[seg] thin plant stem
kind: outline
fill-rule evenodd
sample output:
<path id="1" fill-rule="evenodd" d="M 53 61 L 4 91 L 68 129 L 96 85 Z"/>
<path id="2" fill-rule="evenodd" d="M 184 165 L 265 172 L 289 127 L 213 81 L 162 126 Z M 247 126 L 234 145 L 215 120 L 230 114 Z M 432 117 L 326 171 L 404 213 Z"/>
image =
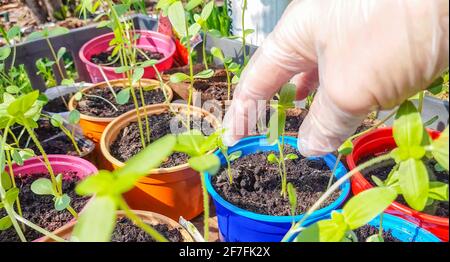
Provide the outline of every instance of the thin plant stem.
<path id="1" fill-rule="evenodd" d="M 206 70 L 208 70 L 209 69 L 207 60 L 206 47 L 206 31 L 202 31 L 204 32 L 204 38 L 202 42 L 202 50 L 203 62 Z"/>
<path id="2" fill-rule="evenodd" d="M 51 43 L 48 37 L 45 37 L 47 43 L 53 57 L 55 61 L 58 71 L 62 80 L 66 78 L 65 74 L 64 74 L 58 58 L 52 44 Z M 68 108 L 68 104 L 64 97 L 61 93 L 58 87 L 57 90 L 66 108 Z"/>
<path id="3" fill-rule="evenodd" d="M 245 27 L 245 12 L 247 8 L 247 0 L 243 0 L 242 15 L 241 14 L 242 30 L 242 38 L 243 48 L 244 64 L 244 68 L 247 63 L 248 61 L 246 46 L 246 42 Z"/>
<path id="4" fill-rule="evenodd" d="M 392 157 L 388 154 L 382 155 L 374 158 L 358 166 L 339 179 L 319 198 L 295 225 L 295 226 L 290 229 L 287 233 L 282 240 L 282 242 L 288 241 L 294 234 L 298 233 L 298 229 L 300 229 L 303 223 L 310 217 L 312 213 L 319 209 L 326 199 L 331 196 L 331 194 L 335 192 L 343 184 L 355 174 L 367 168 L 376 164 L 387 160 Z"/>
<path id="5" fill-rule="evenodd" d="M 203 196 L 204 216 L 204 237 L 205 241 L 209 242 L 209 216 L 210 218 L 209 209 L 209 197 L 206 186 L 205 179 L 205 175 L 202 171 L 200 174 L 201 178 L 201 183 Z"/>
<path id="6" fill-rule="evenodd" d="M 21 216 L 14 214 L 15 218 L 20 222 L 26 225 L 36 231 L 40 233 L 49 237 L 58 242 L 66 242 L 68 241 L 64 239 L 42 228 L 37 225 L 34 224 Z"/>
<path id="7" fill-rule="evenodd" d="M 231 81 L 230 72 L 228 70 L 227 66 L 225 66 L 226 75 L 227 79 L 227 99 L 228 101 L 231 100 Z"/>
<path id="8" fill-rule="evenodd" d="M 119 207 L 125 212 L 126 216 L 130 219 L 139 227 L 152 237 L 155 240 L 159 242 L 168 242 L 168 240 L 162 235 L 152 227 L 147 224 L 138 216 L 131 210 L 125 201 L 121 198 L 119 198 Z"/>
<path id="9" fill-rule="evenodd" d="M 335 163 L 332 171 L 330 177 L 327 187 L 328 190 L 332 184 L 334 177 L 335 171 L 336 173 L 337 168 L 342 157 L 342 155 L 343 154 L 339 153 L 336 159 L 336 162 Z"/>
<path id="10" fill-rule="evenodd" d="M 12 166 L 11 155 L 10 151 L 5 151 L 6 156 L 7 160 L 7 163 L 9 171 L 10 177 L 12 184 L 12 185 L 15 189 L 16 185 L 14 171 Z M 22 211 L 19 197 L 17 196 L 16 200 L 17 210 L 20 216 L 24 215 L 23 214 Z M 25 227 L 22 223 L 22 229 L 25 230 Z"/>
<path id="11" fill-rule="evenodd" d="M 147 143 L 150 143 L 151 136 L 151 132 L 149 122 L 146 106 L 143 89 L 141 83 L 140 79 L 139 82 L 139 89 L 141 101 L 144 113 L 145 122 L 146 130 Z"/>
<path id="12" fill-rule="evenodd" d="M 380 220 L 379 231 L 379 235 L 380 239 L 383 239 L 383 215 L 385 214 L 381 213 L 380 216 Z"/>
<path id="13" fill-rule="evenodd" d="M 424 100 L 424 96 L 425 92 L 423 91 L 422 90 L 419 94 L 418 108 L 418 112 L 421 113 L 422 113 L 423 109 Z"/>

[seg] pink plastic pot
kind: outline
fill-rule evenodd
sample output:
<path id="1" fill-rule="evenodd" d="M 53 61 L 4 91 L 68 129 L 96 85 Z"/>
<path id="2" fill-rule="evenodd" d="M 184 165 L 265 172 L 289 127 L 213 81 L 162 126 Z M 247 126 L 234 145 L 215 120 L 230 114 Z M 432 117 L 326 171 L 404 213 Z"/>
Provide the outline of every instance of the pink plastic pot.
<path id="1" fill-rule="evenodd" d="M 157 51 L 164 54 L 164 58 L 160 60 L 156 65 L 156 68 L 161 72 L 171 68 L 173 63 L 173 56 L 176 50 L 175 44 L 171 38 L 158 32 L 142 30 L 136 30 L 133 32 L 140 35 L 136 45 L 140 49 L 152 51 Z M 92 39 L 90 41 L 83 45 L 79 52 L 80 59 L 84 63 L 89 74 L 92 82 L 95 83 L 106 81 L 101 72 L 98 65 L 91 62 L 91 57 L 102 52 L 112 49 L 112 48 L 109 44 L 114 37 L 114 33 L 108 33 Z M 124 72 L 119 74 L 114 71 L 115 67 L 101 66 L 108 80 L 112 80 L 116 79 L 125 78 Z M 144 74 L 144 78 L 154 78 L 156 73 L 153 67 L 146 67 Z"/>
<path id="2" fill-rule="evenodd" d="M 88 161 L 78 157 L 73 156 L 61 155 L 48 155 L 49 160 L 55 174 L 62 173 L 73 172 L 77 172 L 77 176 L 81 179 L 98 172 L 97 168 L 92 164 Z M 31 176 L 36 174 L 49 173 L 45 165 L 41 156 L 39 157 L 34 157 L 30 159 L 26 160 L 22 166 L 15 164 L 12 166 L 15 176 L 24 175 Z M 33 242 L 41 242 L 42 238 L 36 240 Z M 9 171 L 7 167 L 6 169 L 7 173 Z"/>
<path id="3" fill-rule="evenodd" d="M 354 143 L 354 150 L 347 158 L 347 163 L 351 171 L 356 167 L 359 160 L 367 156 L 372 155 L 377 156 L 385 153 L 395 148 L 396 144 L 392 134 L 392 128 L 380 128 L 358 138 Z M 412 209 L 395 201 L 386 211 L 388 213 L 403 218 L 429 231 L 437 236 L 444 241 L 449 241 L 449 219 L 430 215 Z M 358 172 L 351 178 L 352 190 L 355 195 L 373 187 L 371 183 L 360 173 Z M 433 130 L 428 130 L 429 133 L 432 139 L 437 139 L 441 133 Z"/>

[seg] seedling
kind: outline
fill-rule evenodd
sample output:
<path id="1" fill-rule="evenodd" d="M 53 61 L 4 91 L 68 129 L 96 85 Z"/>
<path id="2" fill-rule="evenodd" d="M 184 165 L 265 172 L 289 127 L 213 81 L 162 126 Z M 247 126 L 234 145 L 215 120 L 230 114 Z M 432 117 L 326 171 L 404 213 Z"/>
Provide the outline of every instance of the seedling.
<path id="1" fill-rule="evenodd" d="M 51 185 L 51 191 L 55 196 L 55 206 L 58 210 L 66 209 L 76 218 L 77 214 L 70 205 L 70 198 L 62 192 L 62 188 L 57 178 L 54 173 L 46 153 L 35 134 L 33 130 L 34 128 L 38 127 L 37 121 L 40 117 L 42 107 L 44 103 L 38 99 L 39 95 L 39 91 L 34 91 L 30 93 L 16 98 L 6 93 L 4 95 L 4 102 L 0 106 L 0 121 L 4 127 L 4 134 L 8 134 L 11 125 L 15 124 L 23 126 L 38 149 L 43 158 L 46 167 L 52 179 L 47 182 L 41 182 L 44 180 L 37 180 L 32 183 L 38 186 L 42 183 L 46 183 L 44 186 Z"/>
<path id="2" fill-rule="evenodd" d="M 214 154 L 210 154 L 211 151 L 218 147 L 218 142 L 220 137 L 221 131 L 217 131 L 206 138 L 199 130 L 191 130 L 177 136 L 177 143 L 175 149 L 175 151 L 187 154 L 190 158 L 188 162 L 191 168 L 200 173 L 203 194 L 204 216 L 204 239 L 209 240 L 209 196 L 207 191 L 205 182 L 206 172 L 214 176 L 218 171 L 220 167 L 220 159 Z"/>
<path id="3" fill-rule="evenodd" d="M 237 75 L 241 69 L 239 64 L 235 63 L 230 57 L 225 57 L 223 54 L 222 50 L 216 47 L 212 47 L 211 52 L 212 55 L 218 59 L 223 63 L 227 78 L 227 99 L 230 100 L 231 98 L 231 88 L 232 84 L 237 84 L 237 83 L 239 79 Z M 231 74 L 234 74 L 233 78 L 231 78 Z"/>
<path id="4" fill-rule="evenodd" d="M 53 28 L 45 28 L 39 32 L 34 32 L 30 34 L 27 38 L 28 41 L 31 41 L 43 38 L 45 39 L 50 50 L 54 60 L 49 62 L 45 64 L 37 64 L 39 71 L 47 76 L 48 72 L 46 72 L 48 66 L 56 65 L 59 75 L 62 80 L 62 84 L 65 84 L 63 80 L 68 80 L 71 82 L 74 80 L 69 80 L 61 64 L 63 57 L 67 51 L 65 47 L 61 47 L 56 53 L 56 51 L 51 42 L 49 38 L 69 33 L 69 29 L 62 27 L 55 27 Z M 67 109 L 68 107 L 67 102 L 62 94 L 60 93 L 60 97 Z M 52 74 L 49 75 L 53 78 Z"/>
<path id="5" fill-rule="evenodd" d="M 297 212 L 297 193 L 295 188 L 292 183 L 288 183 L 287 187 L 288 197 L 290 205 L 290 210 L 291 216 L 296 216 Z M 293 223 L 294 225 L 294 222 Z"/>
<path id="6" fill-rule="evenodd" d="M 233 176 L 231 168 L 231 162 L 241 157 L 242 155 L 242 151 L 235 151 L 231 153 L 228 153 L 228 148 L 223 142 L 221 138 L 220 140 L 219 138 L 218 143 L 219 148 L 227 163 L 227 174 L 230 186 L 233 182 Z"/>
<path id="7" fill-rule="evenodd" d="M 79 242 L 104 242 L 110 240 L 116 223 L 116 212 L 119 208 L 124 211 L 126 216 L 154 239 L 161 242 L 167 242 L 167 239 L 149 225 L 145 223 L 134 213 L 130 209 L 122 195 L 133 188 L 136 182 L 141 178 L 147 176 L 152 169 L 159 167 L 162 162 L 173 153 L 177 140 L 174 135 L 167 135 L 148 146 L 139 153 L 127 161 L 122 168 L 112 171 L 101 170 L 95 175 L 88 177 L 84 180 L 76 187 L 76 191 L 79 195 L 86 196 L 93 196 L 93 198 L 80 216 L 72 234 L 71 240 Z"/>
<path id="8" fill-rule="evenodd" d="M 247 0 L 243 0 L 242 3 L 242 14 L 241 19 L 242 25 L 241 23 L 242 29 L 242 35 L 241 37 L 243 49 L 243 55 L 244 61 L 242 69 L 243 68 L 247 65 L 247 64 L 249 60 L 249 57 L 247 53 L 246 43 L 246 39 L 250 34 L 254 33 L 254 30 L 252 29 L 245 29 L 245 13 L 247 9 Z"/>
<path id="9" fill-rule="evenodd" d="M 294 154 L 289 154 L 285 156 L 284 153 L 285 143 L 284 139 L 286 119 L 286 111 L 291 108 L 295 107 L 293 102 L 295 98 L 296 93 L 296 89 L 295 85 L 289 84 L 285 84 L 280 92 L 279 99 L 277 104 L 272 107 L 276 110 L 271 117 L 269 123 L 269 131 L 267 135 L 268 141 L 271 144 L 277 144 L 279 155 L 277 156 L 273 153 L 269 155 L 267 159 L 269 163 L 278 165 L 279 175 L 280 173 L 282 187 L 281 190 L 281 195 L 285 198 L 287 195 L 287 177 L 285 160 L 294 160 L 298 158 L 298 156 Z"/>
<path id="10" fill-rule="evenodd" d="M 393 128 L 393 134 L 397 147 L 389 153 L 374 158 L 360 165 L 342 177 L 328 189 L 308 211 L 305 215 L 288 233 L 285 237 L 285 241 L 301 230 L 299 241 L 305 239 L 310 240 L 314 239 L 324 241 L 340 241 L 348 230 L 353 230 L 363 225 L 379 214 L 395 200 L 400 193 L 411 208 L 421 211 L 428 205 L 436 201 L 449 201 L 448 184 L 433 180 L 432 170 L 428 170 L 424 162 L 428 159 L 434 159 L 444 170 L 449 171 L 449 131 L 448 126 L 439 138 L 433 141 L 425 129 L 419 112 L 412 102 L 407 100 L 397 110 Z M 396 164 L 385 181 L 374 178 L 377 187 L 359 194 L 347 203 L 342 214 L 334 213 L 331 220 L 322 221 L 302 231 L 301 226 L 304 221 L 341 185 L 356 173 L 374 165 L 390 159 L 394 159 Z M 371 236 L 370 241 L 381 241 L 381 233 L 377 236 Z"/>
<path id="11" fill-rule="evenodd" d="M 60 114 L 55 114 L 51 116 L 42 115 L 50 119 L 50 123 L 55 127 L 59 128 L 71 141 L 74 147 L 78 154 L 80 157 L 82 153 L 79 147 L 77 142 L 75 140 L 75 131 L 74 127 L 70 132 L 64 125 L 65 120 L 63 118 Z M 74 122 L 74 115 L 72 114 L 77 114 L 71 112 L 69 115 L 69 121 L 72 121 L 71 124 L 75 124 L 79 121 Z"/>

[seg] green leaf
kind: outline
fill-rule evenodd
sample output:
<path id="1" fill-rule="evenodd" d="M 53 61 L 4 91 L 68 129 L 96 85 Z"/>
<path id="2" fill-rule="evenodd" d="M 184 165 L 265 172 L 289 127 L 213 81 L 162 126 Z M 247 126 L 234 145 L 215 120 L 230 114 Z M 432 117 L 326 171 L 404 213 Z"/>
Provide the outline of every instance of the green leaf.
<path id="1" fill-rule="evenodd" d="M 39 39 L 44 38 L 44 36 L 43 32 L 39 32 L 40 31 L 36 32 L 32 32 L 31 34 L 29 34 L 26 40 L 29 41 L 34 41 Z"/>
<path id="2" fill-rule="evenodd" d="M 97 197 L 90 201 L 83 212 L 80 215 L 74 229 L 71 237 L 71 241 L 78 242 L 109 242 L 116 222 L 116 205 L 113 198 L 104 196 L 105 197 Z"/>
<path id="3" fill-rule="evenodd" d="M 66 209 L 70 205 L 71 199 L 67 194 L 63 194 L 62 196 L 58 197 L 56 197 L 54 204 L 54 206 L 57 211 L 61 211 Z"/>
<path id="4" fill-rule="evenodd" d="M 19 26 L 16 25 L 12 27 L 8 30 L 7 34 L 7 38 L 11 40 L 12 39 L 16 38 L 14 37 L 19 37 L 21 33 L 21 30 Z"/>
<path id="5" fill-rule="evenodd" d="M 210 29 L 208 32 L 209 34 L 216 38 L 221 38 L 222 36 L 221 32 L 219 30 L 215 29 Z"/>
<path id="6" fill-rule="evenodd" d="M 199 172 L 207 172 L 211 175 L 215 175 L 218 171 L 220 167 L 220 162 L 219 158 L 215 155 L 213 154 L 209 154 L 211 155 L 205 155 L 193 157 L 188 160 L 190 167 Z"/>
<path id="7" fill-rule="evenodd" d="M 11 227 L 12 226 L 12 222 L 9 216 L 5 216 L 5 217 L 0 218 L 0 231 L 3 231 Z"/>
<path id="8" fill-rule="evenodd" d="M 8 46 L 4 46 L 6 47 L 1 47 L 0 50 L 0 61 L 2 61 L 8 58 L 11 53 L 11 48 Z"/>
<path id="9" fill-rule="evenodd" d="M 198 73 L 194 76 L 194 78 L 199 79 L 206 79 L 210 78 L 214 75 L 214 71 L 211 69 L 206 69 L 208 70 L 204 70 Z"/>
<path id="10" fill-rule="evenodd" d="M 6 89 L 7 92 L 11 94 L 16 94 L 20 92 L 20 88 L 14 85 L 10 85 L 12 86 L 8 86 Z"/>
<path id="11" fill-rule="evenodd" d="M 56 195 L 56 191 L 55 193 L 51 180 L 50 182 L 50 179 L 44 178 L 39 178 L 32 183 L 31 187 L 31 191 L 36 194 L 39 195 Z"/>
<path id="12" fill-rule="evenodd" d="M 64 79 L 61 81 L 61 85 L 66 86 L 73 86 L 75 82 L 73 79 Z"/>
<path id="13" fill-rule="evenodd" d="M 114 68 L 114 72 L 118 74 L 124 73 L 131 70 L 133 68 L 129 66 L 122 66 Z"/>
<path id="14" fill-rule="evenodd" d="M 292 153 L 288 154 L 285 156 L 286 161 L 287 160 L 294 160 L 299 158 L 300 157 L 296 154 Z"/>
<path id="15" fill-rule="evenodd" d="M 174 3 L 168 8 L 168 16 L 171 23 L 176 32 L 182 37 L 186 37 L 187 35 L 186 28 L 187 30 L 186 23 L 186 18 L 184 9 L 181 1 L 178 1 Z"/>
<path id="16" fill-rule="evenodd" d="M 108 20 L 104 20 L 106 21 L 101 21 L 97 24 L 97 28 L 110 27 L 112 24 L 112 22 Z"/>
<path id="17" fill-rule="evenodd" d="M 375 234 L 371 236 L 369 236 L 366 240 L 366 242 L 384 242 L 384 239 L 379 235 L 381 234 Z"/>
<path id="18" fill-rule="evenodd" d="M 237 75 L 234 75 L 232 79 L 232 84 L 238 84 L 240 79 Z"/>
<path id="19" fill-rule="evenodd" d="M 70 111 L 68 118 L 69 123 L 72 124 L 78 124 L 80 119 L 80 112 L 78 110 L 74 109 L 75 110 Z"/>
<path id="20" fill-rule="evenodd" d="M 83 95 L 83 93 L 81 92 L 76 92 L 74 96 L 76 101 L 80 101 L 82 99 Z"/>
<path id="21" fill-rule="evenodd" d="M 14 162 L 20 166 L 22 166 L 24 163 L 24 159 L 23 161 L 22 157 L 17 150 L 13 149 L 11 153 L 11 155 L 13 159 Z"/>
<path id="22" fill-rule="evenodd" d="M 10 176 L 7 172 L 3 171 L 1 174 L 1 184 L 5 191 L 6 190 L 7 190 L 11 188 L 12 186 L 12 182 Z"/>
<path id="23" fill-rule="evenodd" d="M 51 124 L 55 127 L 61 127 L 59 126 L 63 125 L 64 120 L 62 116 L 58 114 L 54 114 L 54 116 L 53 114 L 50 120 Z"/>
<path id="24" fill-rule="evenodd" d="M 343 154 L 341 155 L 346 156 L 352 153 L 354 147 L 353 143 L 351 139 L 349 139 L 345 141 L 338 149 L 339 154 Z"/>
<path id="25" fill-rule="evenodd" d="M 438 139 L 437 139 L 433 141 L 431 146 L 432 150 L 432 154 L 433 156 L 436 160 L 445 170 L 449 171 L 449 128 L 447 125 L 447 127 L 441 134 Z"/>
<path id="26" fill-rule="evenodd" d="M 13 187 L 6 192 L 5 196 L 5 200 L 8 204 L 13 205 L 13 204 L 16 200 L 19 194 L 19 189 L 17 187 Z"/>
<path id="27" fill-rule="evenodd" d="M 180 152 L 187 154 L 192 157 L 194 156 L 198 156 L 202 154 L 201 145 L 205 143 L 206 138 L 199 130 L 195 129 L 194 130 L 190 130 L 181 134 L 177 135 L 177 142 L 174 149 L 175 151 Z"/>
<path id="28" fill-rule="evenodd" d="M 114 8 L 117 13 L 117 16 L 120 17 L 121 17 L 127 13 L 129 9 L 129 5 L 127 4 L 114 4 L 113 8 Z"/>
<path id="29" fill-rule="evenodd" d="M 14 116 L 23 115 L 29 110 L 30 110 L 36 101 L 39 96 L 39 91 L 35 91 L 31 92 L 18 98 L 8 106 L 7 111 L 10 115 Z"/>
<path id="30" fill-rule="evenodd" d="M 57 57 L 58 61 L 62 59 L 67 50 L 65 47 L 61 47 L 58 51 L 57 53 Z"/>
<path id="31" fill-rule="evenodd" d="M 30 158 L 35 156 L 35 154 L 33 150 L 28 148 L 24 148 L 26 149 L 20 149 L 19 153 L 22 159 L 25 160 L 30 159 Z"/>
<path id="32" fill-rule="evenodd" d="M 190 78 L 189 77 L 189 76 L 183 73 L 175 73 L 170 76 L 170 81 L 173 83 L 179 83 L 184 81 Z"/>
<path id="33" fill-rule="evenodd" d="M 443 201 L 449 201 L 449 188 L 448 184 L 437 181 L 431 181 L 429 187 L 429 192 L 428 197 L 436 200 Z"/>
<path id="34" fill-rule="evenodd" d="M 439 117 L 440 116 L 436 115 L 424 123 L 425 128 L 426 127 L 431 125 L 436 122 L 439 118 Z"/>
<path id="35" fill-rule="evenodd" d="M 371 178 L 375 184 L 379 187 L 384 187 L 385 185 L 383 181 L 376 176 L 372 175 Z"/>
<path id="36" fill-rule="evenodd" d="M 138 82 L 138 81 L 142 79 L 143 76 L 145 71 L 144 72 L 144 68 L 139 67 L 135 69 L 132 76 L 132 84 L 134 84 Z"/>
<path id="37" fill-rule="evenodd" d="M 116 101 L 119 105 L 123 105 L 127 104 L 130 98 L 130 88 L 124 88 L 117 94 Z"/>
<path id="38" fill-rule="evenodd" d="M 348 226 L 342 221 L 342 214 L 333 211 L 332 215 L 335 219 L 322 220 L 310 226 L 305 229 L 299 234 L 295 240 L 297 242 L 339 242 L 343 239 L 345 235 L 348 230 Z"/>
<path id="39" fill-rule="evenodd" d="M 191 0 L 186 4 L 185 8 L 187 12 L 188 10 L 188 12 L 192 10 L 201 4 L 202 4 L 203 0 Z"/>
<path id="40" fill-rule="evenodd" d="M 272 164 L 278 163 L 278 159 L 275 154 L 272 153 L 268 155 L 267 158 L 268 162 Z"/>
<path id="41" fill-rule="evenodd" d="M 85 196 L 90 196 L 95 195 L 100 196 L 107 195 L 113 192 L 111 185 L 113 185 L 115 181 L 113 176 L 111 172 L 104 170 L 100 170 L 96 175 L 90 176 L 83 180 L 77 185 L 75 190 L 78 195 Z"/>
<path id="42" fill-rule="evenodd" d="M 228 160 L 231 162 L 235 160 L 240 158 L 242 155 L 242 151 L 236 151 L 234 152 L 230 154 L 229 153 Z"/>
<path id="43" fill-rule="evenodd" d="M 61 35 L 66 34 L 67 34 L 71 31 L 70 30 L 64 27 L 57 26 L 50 29 L 48 29 L 48 37 L 52 37 Z"/>
<path id="44" fill-rule="evenodd" d="M 247 29 L 245 30 L 244 31 L 244 37 L 245 37 L 255 32 L 255 30 L 253 29 Z"/>
<path id="45" fill-rule="evenodd" d="M 279 137 L 280 136 L 284 134 L 285 127 L 286 121 L 286 114 L 284 110 L 277 110 L 270 118 L 269 123 L 269 127 L 267 136 L 269 144 L 273 144 L 277 142 Z"/>
<path id="46" fill-rule="evenodd" d="M 118 179 L 118 185 L 116 189 L 121 193 L 124 193 L 133 188 L 138 179 L 149 174 L 150 171 L 160 166 L 162 162 L 168 158 L 173 152 L 176 142 L 175 136 L 171 135 L 167 135 L 149 145 L 139 153 L 127 161 L 123 167 L 114 171 L 113 173 Z"/>
<path id="47" fill-rule="evenodd" d="M 209 3 L 204 6 L 202 11 L 201 13 L 201 17 L 204 21 L 208 20 L 208 19 L 210 16 L 213 10 L 214 6 L 214 1 L 210 1 Z"/>
<path id="48" fill-rule="evenodd" d="M 423 134 L 424 130 L 420 114 L 414 105 L 411 101 L 405 101 L 400 107 L 397 112 L 394 123 L 393 128 L 393 135 L 396 143 L 398 147 L 403 147 L 407 148 L 413 146 L 420 146 L 423 138 Z"/>
<path id="49" fill-rule="evenodd" d="M 201 28 L 201 26 L 199 24 L 195 23 L 193 24 L 188 28 L 189 36 L 191 37 L 197 35 Z"/>
<path id="50" fill-rule="evenodd" d="M 425 208 L 428 197 L 429 181 L 429 177 L 427 172 L 427 168 L 421 160 L 413 159 L 408 159 L 408 160 L 401 162 L 398 170 L 399 176 L 399 182 L 400 186 L 403 196 L 410 207 L 416 210 L 421 211 Z"/>
<path id="51" fill-rule="evenodd" d="M 152 59 L 150 60 L 148 60 L 142 63 L 141 66 L 145 68 L 146 67 L 150 67 L 156 65 L 158 62 L 158 60 Z"/>
<path id="52" fill-rule="evenodd" d="M 296 97 L 296 86 L 293 84 L 288 83 L 283 86 L 280 92 L 280 96 L 279 103 L 280 105 L 286 108 L 291 108 L 295 106 L 293 103 Z"/>
<path id="53" fill-rule="evenodd" d="M 56 186 L 58 191 L 61 192 L 63 191 L 62 186 L 62 174 L 60 173 L 56 176 L 55 181 L 56 179 Z"/>
<path id="54" fill-rule="evenodd" d="M 223 53 L 220 49 L 216 47 L 212 47 L 210 52 L 211 52 L 212 55 L 217 58 L 221 61 L 224 61 L 225 59 Z"/>
<path id="55" fill-rule="evenodd" d="M 297 195 L 296 190 L 292 183 L 288 183 L 287 188 L 288 196 L 291 210 L 291 214 L 293 217 L 296 213 L 297 203 Z"/>
<path id="56" fill-rule="evenodd" d="M 388 187 L 377 187 L 364 191 L 353 197 L 345 204 L 342 214 L 344 215 L 346 223 L 351 231 L 363 226 L 369 222 L 381 213 L 396 199 L 397 195 L 396 191 Z"/>

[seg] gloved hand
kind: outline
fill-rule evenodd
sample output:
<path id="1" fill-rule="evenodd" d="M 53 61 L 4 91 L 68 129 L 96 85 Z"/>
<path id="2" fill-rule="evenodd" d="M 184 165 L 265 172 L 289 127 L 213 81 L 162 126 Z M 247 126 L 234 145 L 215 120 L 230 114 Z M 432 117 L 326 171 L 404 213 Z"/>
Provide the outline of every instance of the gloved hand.
<path id="1" fill-rule="evenodd" d="M 370 111 L 381 109 L 389 109 L 394 107 L 426 87 L 448 66 L 449 44 L 449 4 L 447 0 L 422 1 L 418 0 L 378 0 L 374 1 L 366 0 L 294 0 L 288 7 L 275 29 L 253 56 L 243 74 L 235 92 L 233 101 L 224 120 L 224 126 L 227 130 L 224 140 L 230 146 L 253 130 L 257 120 L 255 110 L 258 100 L 269 100 L 290 78 L 298 86 L 298 99 L 304 99 L 311 90 L 320 86 L 310 110 L 299 131 L 299 149 L 304 156 L 319 155 L 334 151 L 347 138 L 353 133 Z M 260 107 L 257 113 L 259 117 L 266 107 Z"/>

